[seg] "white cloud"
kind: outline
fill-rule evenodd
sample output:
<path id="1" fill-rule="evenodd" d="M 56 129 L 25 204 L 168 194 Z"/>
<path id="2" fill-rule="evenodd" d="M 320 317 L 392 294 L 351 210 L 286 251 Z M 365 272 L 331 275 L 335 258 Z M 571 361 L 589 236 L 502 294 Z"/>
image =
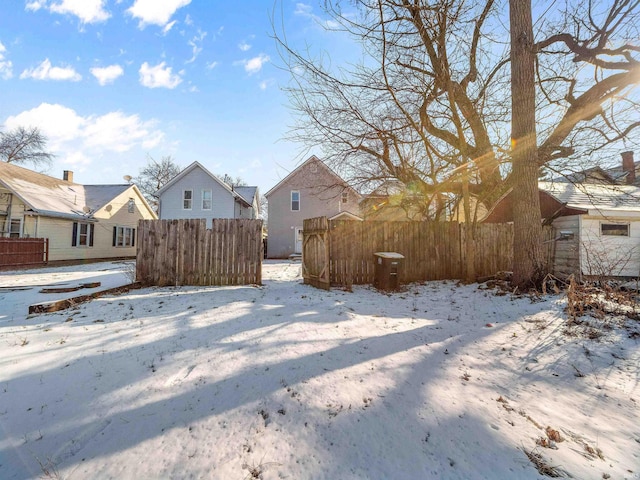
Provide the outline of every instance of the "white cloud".
<path id="1" fill-rule="evenodd" d="M 25 9 L 31 11 L 37 11 L 43 8 L 47 9 L 53 13 L 74 15 L 80 19 L 82 23 L 94 23 L 106 21 L 111 16 L 104 8 L 107 0 L 33 0 L 26 3 Z"/>
<path id="2" fill-rule="evenodd" d="M 25 9 L 31 11 L 37 11 L 46 6 L 46 0 L 35 0 L 26 3 Z"/>
<path id="3" fill-rule="evenodd" d="M 139 28 L 143 28 L 149 24 L 157 25 L 163 27 L 168 24 L 174 13 L 179 9 L 189 4 L 192 0 L 135 0 L 133 4 L 127 11 L 132 17 L 140 19 Z"/>
<path id="4" fill-rule="evenodd" d="M 141 145 L 145 148 L 151 148 L 157 145 L 163 137 L 159 132 L 150 132 L 150 128 L 155 127 L 155 122 L 142 122 L 137 115 L 126 115 L 118 111 L 108 113 L 104 115 L 96 117 L 91 117 L 84 130 L 85 141 L 86 147 L 95 147 L 105 150 L 110 150 L 121 153 L 129 150 L 137 145 Z"/>
<path id="5" fill-rule="evenodd" d="M 105 152 L 115 152 L 120 153 L 128 151 L 135 147 L 140 147 L 146 150 L 156 146 L 164 139 L 164 133 L 157 129 L 157 121 L 144 121 L 137 115 L 127 115 L 119 111 L 83 117 L 72 109 L 59 104 L 43 103 L 37 107 L 8 118 L 4 124 L 9 130 L 21 126 L 36 126 L 47 136 L 49 148 L 66 163 L 83 164 Z"/>
<path id="6" fill-rule="evenodd" d="M 11 61 L 5 59 L 6 48 L 0 41 L 0 78 L 9 79 L 13 77 L 13 72 L 12 68 L 13 66 Z"/>
<path id="7" fill-rule="evenodd" d="M 188 45 L 192 47 L 192 58 L 186 61 L 185 63 L 191 63 L 195 61 L 197 57 L 203 50 L 202 43 L 208 32 L 203 32 L 198 29 L 198 34 L 189 41 L 188 40 Z"/>
<path id="8" fill-rule="evenodd" d="M 37 80 L 73 81 L 76 82 L 81 80 L 82 76 L 76 72 L 71 66 L 59 67 L 54 67 L 48 58 L 35 68 L 24 70 L 20 76 L 21 79 L 30 78 Z"/>
<path id="9" fill-rule="evenodd" d="M 215 68 L 219 63 L 216 61 L 211 61 L 206 64 L 206 68 L 209 70 L 211 70 Z"/>
<path id="10" fill-rule="evenodd" d="M 175 19 L 174 21 L 167 23 L 164 27 L 162 31 L 163 35 L 166 35 L 172 28 L 177 22 Z"/>
<path id="11" fill-rule="evenodd" d="M 266 62 L 270 61 L 270 56 L 263 54 L 261 54 L 248 60 L 244 60 L 243 63 L 245 71 L 250 75 L 257 73 L 261 70 L 263 66 Z"/>
<path id="12" fill-rule="evenodd" d="M 123 68 L 119 65 L 116 64 L 105 67 L 95 67 L 90 69 L 91 74 L 96 78 L 101 86 L 103 86 L 112 83 L 119 77 L 124 74 Z"/>
<path id="13" fill-rule="evenodd" d="M 302 3 L 297 3 L 293 14 L 310 19 L 324 28 L 333 29 L 340 27 L 339 23 L 334 20 L 324 20 L 318 16 L 313 13 L 313 7 L 310 5 Z M 347 13 L 343 15 L 348 16 Z"/>
<path id="14" fill-rule="evenodd" d="M 296 3 L 296 6 L 294 11 L 294 15 L 307 16 L 307 17 L 312 16 L 312 10 L 313 10 L 312 6 L 307 4 L 301 3 Z"/>
<path id="15" fill-rule="evenodd" d="M 64 164 L 76 166 L 85 165 L 90 165 L 91 161 L 84 152 L 70 150 L 64 154 L 61 159 L 62 163 Z"/>
<path id="16" fill-rule="evenodd" d="M 145 61 L 140 68 L 139 72 L 140 76 L 140 83 L 144 86 L 150 88 L 160 88 L 158 87 L 173 89 L 183 81 L 179 74 L 172 74 L 172 67 L 166 67 L 164 62 L 152 67 Z"/>
<path id="17" fill-rule="evenodd" d="M 242 51 L 249 51 L 247 50 L 251 49 L 251 45 L 243 41 L 239 45 L 238 43 L 238 48 Z"/>

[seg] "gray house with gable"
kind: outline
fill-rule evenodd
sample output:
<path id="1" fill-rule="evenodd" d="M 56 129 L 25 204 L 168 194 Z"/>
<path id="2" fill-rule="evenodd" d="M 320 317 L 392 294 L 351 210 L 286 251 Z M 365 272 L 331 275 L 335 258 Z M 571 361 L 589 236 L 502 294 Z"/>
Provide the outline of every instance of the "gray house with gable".
<path id="1" fill-rule="evenodd" d="M 186 168 L 155 193 L 159 198 L 159 205 L 158 214 L 160 219 L 206 219 L 208 228 L 212 227 L 212 218 L 256 219 L 259 215 L 259 193 L 257 187 L 231 187 L 210 172 L 198 162 L 194 162 Z"/>
<path id="2" fill-rule="evenodd" d="M 265 194 L 268 201 L 268 235 L 267 258 L 285 258 L 302 252 L 303 219 L 324 216 L 333 219 L 342 218 L 354 220 L 362 220 L 359 216 L 359 203 L 362 196 L 323 162 L 315 156 L 311 156 Z"/>

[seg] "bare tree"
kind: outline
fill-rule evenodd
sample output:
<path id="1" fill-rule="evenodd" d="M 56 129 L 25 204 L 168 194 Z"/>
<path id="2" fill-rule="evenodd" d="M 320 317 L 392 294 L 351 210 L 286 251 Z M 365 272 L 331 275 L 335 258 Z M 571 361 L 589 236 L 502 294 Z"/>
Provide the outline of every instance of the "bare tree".
<path id="1" fill-rule="evenodd" d="M 638 31 L 640 13 L 639 0 L 614 0 L 602 6 L 600 2 L 566 1 L 567 9 L 559 11 L 553 2 L 536 21 L 537 39 L 523 31 L 516 32 L 516 42 L 529 52 L 526 58 L 528 72 L 534 67 L 534 105 L 516 105 L 527 110 L 527 126 L 533 113 L 538 136 L 517 138 L 513 152 L 511 148 L 512 93 L 510 69 L 510 32 L 503 15 L 505 0 L 471 2 L 464 0 L 355 0 L 351 2 L 325 0 L 325 13 L 341 33 L 350 36 L 362 45 L 363 60 L 357 64 L 332 66 L 326 57 L 289 44 L 283 30 L 275 35 L 292 80 L 287 89 L 293 110 L 299 115 L 290 136 L 310 147 L 321 147 L 327 162 L 353 183 L 365 185 L 395 178 L 421 192 L 421 197 L 434 201 L 442 191 L 465 197 L 467 220 L 471 220 L 469 195 L 476 195 L 489 206 L 511 187 L 527 185 L 527 195 L 519 211 L 536 209 L 533 199 L 537 194 L 537 178 L 544 169 L 562 170 L 568 159 L 583 158 L 625 138 L 640 125 L 637 98 L 633 90 L 640 80 Z M 516 283 L 522 286 L 535 282 L 541 238 L 536 227 L 516 239 Z M 525 171 L 512 170 L 512 158 L 528 158 L 520 164 Z M 531 15 L 531 7 L 526 1 L 523 9 Z M 529 140 L 531 149 L 519 149 Z M 531 258 L 530 262 L 520 265 L 522 258 Z"/>
<path id="2" fill-rule="evenodd" d="M 54 155 L 48 152 L 46 148 L 47 142 L 46 136 L 36 127 L 23 127 L 21 126 L 6 132 L 0 132 L 0 160 L 9 163 L 22 164 L 31 164 L 35 167 L 46 166 L 50 165 Z"/>
<path id="3" fill-rule="evenodd" d="M 180 173 L 182 169 L 174 160 L 171 155 L 164 156 L 158 161 L 149 155 L 147 155 L 147 165 L 141 169 L 138 176 L 134 178 L 134 182 L 138 187 L 145 198 L 155 211 L 158 212 L 158 197 L 154 194 L 173 178 Z"/>
<path id="4" fill-rule="evenodd" d="M 247 182 L 239 176 L 233 177 L 232 176 L 225 173 L 225 174 L 221 175 L 217 174 L 216 175 L 219 179 L 231 187 L 242 186 L 247 186 Z"/>
<path id="5" fill-rule="evenodd" d="M 511 112 L 512 164 L 514 231 L 514 245 L 519 245 L 514 250 L 514 271 L 513 284 L 520 286 L 540 284 L 544 276 L 544 264 L 542 256 L 542 222 L 538 189 L 539 168 L 536 149 L 537 143 L 535 93 L 535 57 L 531 0 L 510 0 L 511 76 Z"/>

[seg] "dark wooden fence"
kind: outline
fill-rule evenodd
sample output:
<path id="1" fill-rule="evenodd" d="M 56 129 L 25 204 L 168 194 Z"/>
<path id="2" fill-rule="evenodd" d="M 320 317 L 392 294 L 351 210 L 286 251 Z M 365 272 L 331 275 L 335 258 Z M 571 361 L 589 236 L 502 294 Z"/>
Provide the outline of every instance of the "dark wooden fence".
<path id="1" fill-rule="evenodd" d="M 42 265 L 48 262 L 49 248 L 49 244 L 48 239 L 40 238 L 0 238 L 0 267 L 19 266 L 29 266 Z"/>
<path id="2" fill-rule="evenodd" d="M 408 282 L 449 279 L 463 279 L 466 265 L 466 236 L 473 235 L 475 250 L 474 264 L 476 277 L 489 276 L 501 271 L 511 271 L 513 259 L 513 224 L 479 224 L 475 225 L 453 222 L 424 222 L 328 221 L 330 283 L 345 285 L 373 283 L 375 270 L 374 253 L 384 251 L 401 253 L 405 257 L 400 275 L 400 282 Z M 553 257 L 553 230 L 549 227 L 544 230 L 545 251 L 549 262 Z M 304 269 L 311 271 L 321 271 L 322 265 L 314 265 L 316 258 L 303 258 Z"/>
<path id="3" fill-rule="evenodd" d="M 197 286 L 261 284 L 263 249 L 261 220 L 235 219 L 214 219 L 212 229 L 207 229 L 205 219 L 186 220 L 140 220 L 138 225 L 136 275 L 136 279 L 144 285 L 166 286 L 171 285 L 193 285 Z"/>

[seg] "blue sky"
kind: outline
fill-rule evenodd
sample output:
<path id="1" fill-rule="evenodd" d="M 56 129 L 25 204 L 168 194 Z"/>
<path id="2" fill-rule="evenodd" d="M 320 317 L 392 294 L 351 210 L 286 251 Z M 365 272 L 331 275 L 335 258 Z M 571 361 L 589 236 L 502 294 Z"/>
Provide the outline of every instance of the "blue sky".
<path id="1" fill-rule="evenodd" d="M 56 156 L 53 165 L 44 172 L 60 178 L 63 170 L 73 170 L 76 183 L 124 183 L 123 175 L 136 176 L 147 161 L 147 153 L 157 159 L 169 154 L 183 167 L 197 160 L 214 173 L 239 176 L 265 193 L 302 160 L 313 151 L 299 155 L 303 146 L 282 140 L 292 122 L 282 88 L 290 79 L 281 62 L 272 35 L 271 17 L 274 7 L 274 0 L 244 0 L 240 3 L 221 0 L 5 0 L 0 7 L 0 122 L 6 130 L 21 125 L 39 127 L 49 138 L 49 148 Z M 284 23 L 289 40 L 331 50 L 341 40 L 321 29 L 319 2 L 280 0 L 275 5 L 278 21 Z"/>

